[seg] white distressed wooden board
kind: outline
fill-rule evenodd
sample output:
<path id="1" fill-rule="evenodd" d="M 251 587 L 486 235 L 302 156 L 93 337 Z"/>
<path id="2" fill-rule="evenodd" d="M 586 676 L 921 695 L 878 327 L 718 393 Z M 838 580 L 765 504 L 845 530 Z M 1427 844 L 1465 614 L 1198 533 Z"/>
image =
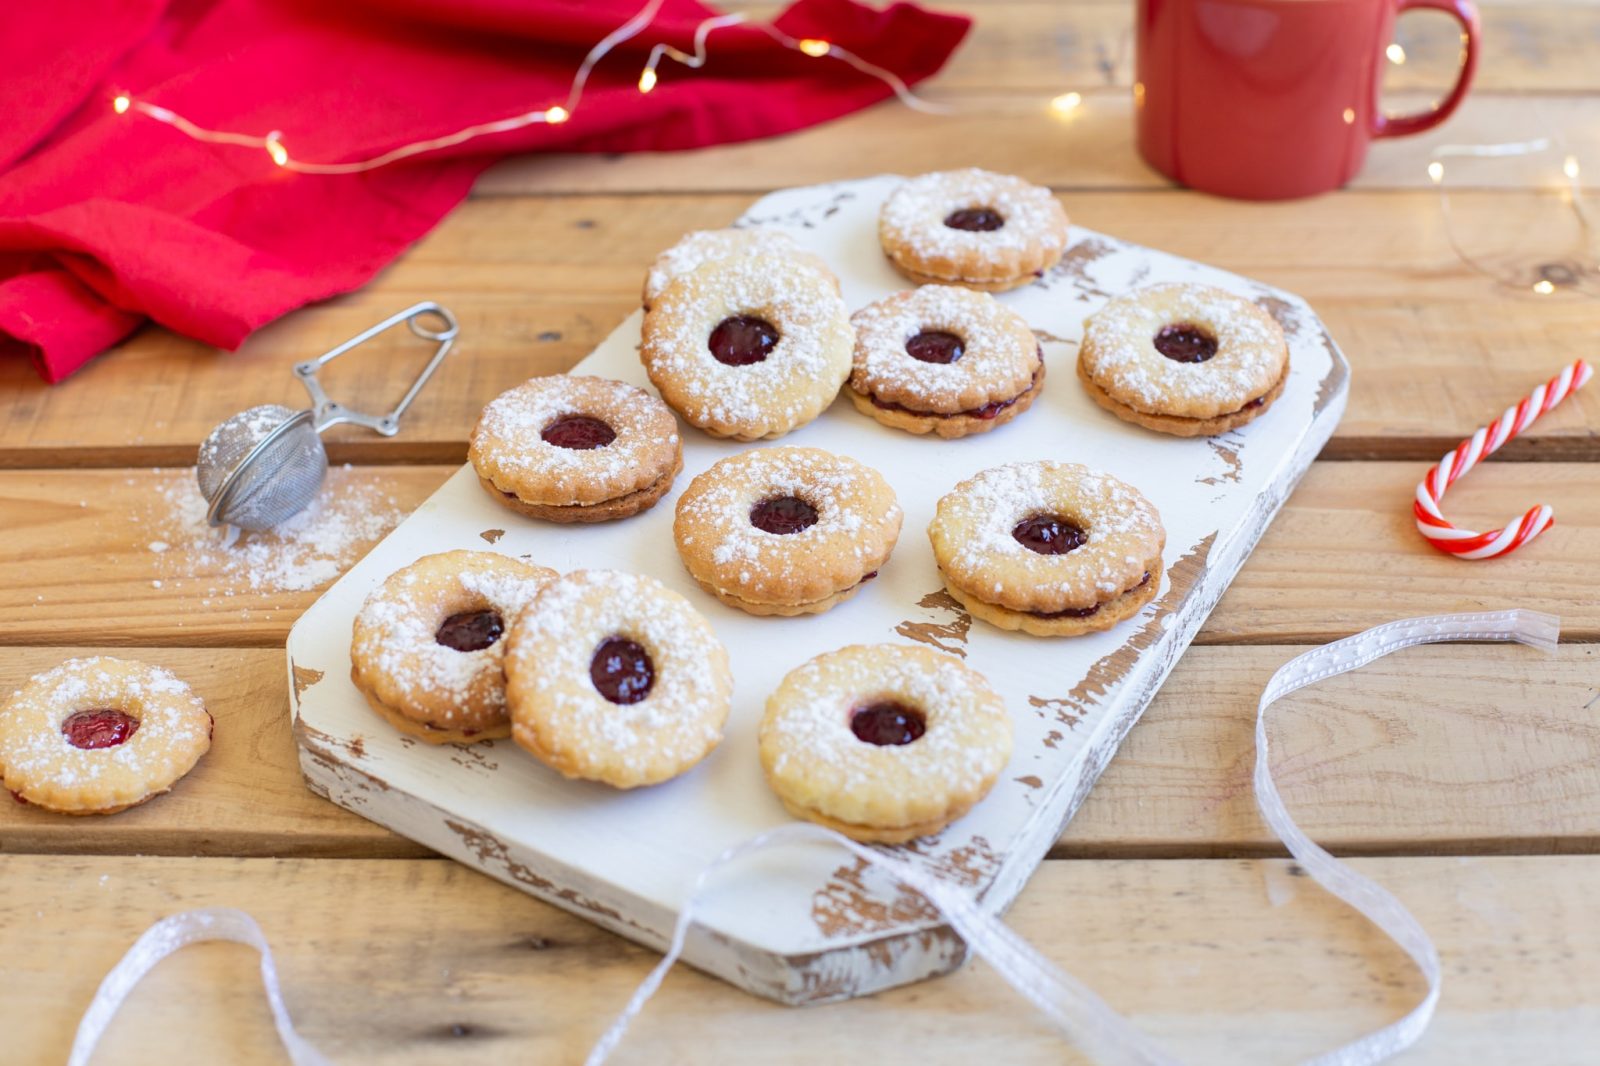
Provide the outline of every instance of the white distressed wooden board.
<path id="1" fill-rule="evenodd" d="M 1003 693 L 1018 728 L 1012 762 L 989 797 L 961 822 L 903 851 L 997 910 L 1011 903 L 1336 425 L 1345 403 L 1349 367 L 1310 309 L 1297 297 L 1224 272 L 1075 227 L 1065 261 L 1037 283 L 999 298 L 1021 313 L 1040 335 L 1048 369 L 1045 389 L 1028 414 L 989 434 L 950 442 L 879 427 L 841 399 L 820 419 L 781 440 L 846 453 L 879 468 L 895 488 L 906 515 L 901 542 L 880 576 L 853 599 L 824 615 L 797 619 L 755 618 L 722 606 L 688 579 L 673 549 L 670 525 L 678 491 L 716 459 L 748 447 L 685 431 L 683 472 L 669 497 L 643 516 L 602 526 L 556 526 L 522 518 L 490 500 L 466 466 L 315 603 L 292 629 L 287 647 L 302 766 L 311 789 L 374 821 L 646 945 L 662 948 L 693 877 L 718 852 L 788 818 L 761 778 L 754 736 L 766 697 L 786 671 L 819 653 L 851 643 L 919 640 L 964 657 Z M 562 570 L 600 566 L 648 572 L 683 593 L 705 613 L 729 649 L 735 677 L 734 705 L 723 744 L 695 770 L 662 786 L 630 792 L 565 780 L 507 742 L 435 748 L 401 736 L 374 715 L 349 681 L 350 625 L 363 600 L 388 574 L 428 552 L 488 547 Z M 924 531 L 938 498 L 964 477 L 1001 462 L 1036 458 L 1082 461 L 1137 485 L 1159 507 L 1169 536 L 1159 595 L 1140 615 L 1104 634 L 1055 641 L 1005 633 L 971 620 L 943 595 Z M 963 946 L 915 897 L 827 847 L 759 854 L 718 880 L 687 945 L 688 962 L 758 994 L 794 1004 L 855 996 L 948 971 L 962 962 Z M 1284 324 L 1291 345 L 1291 375 L 1281 399 L 1252 425 L 1214 440 L 1180 440 L 1126 425 L 1093 405 L 1074 376 L 1082 319 L 1114 294 L 1168 279 L 1205 282 L 1258 299 Z M 773 193 L 756 203 L 740 224 L 780 227 L 835 267 L 852 310 L 905 286 L 878 251 L 875 217 L 896 176 Z M 640 315 L 625 320 L 576 370 L 650 387 L 637 358 Z"/>

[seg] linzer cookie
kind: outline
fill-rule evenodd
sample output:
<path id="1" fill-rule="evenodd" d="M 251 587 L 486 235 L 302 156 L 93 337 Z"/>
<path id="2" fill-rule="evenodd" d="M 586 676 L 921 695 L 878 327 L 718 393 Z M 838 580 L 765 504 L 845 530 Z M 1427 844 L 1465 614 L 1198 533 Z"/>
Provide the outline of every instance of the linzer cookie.
<path id="1" fill-rule="evenodd" d="M 897 293 L 858 311 L 851 319 L 856 331 L 854 366 L 848 383 L 849 395 L 856 408 L 884 425 L 918 434 L 934 433 L 949 439 L 985 432 L 1016 418 L 1029 408 L 1042 389 L 1044 376 L 1043 354 L 1027 322 L 986 293 L 945 285 L 925 285 L 913 291 Z"/>
<path id="2" fill-rule="evenodd" d="M 1156 285 L 1111 301 L 1086 321 L 1077 372 L 1091 398 L 1123 420 L 1177 436 L 1213 435 L 1237 428 L 1260 416 L 1280 395 L 1288 376 L 1289 352 L 1283 331 L 1271 315 L 1252 301 L 1217 288 L 1185 283 Z"/>
<path id="3" fill-rule="evenodd" d="M 673 533 L 685 567 L 700 585 L 724 603 L 755 615 L 798 615 L 824 612 L 851 596 L 885 564 L 897 540 L 903 516 L 892 489 L 878 472 L 852 459 L 813 448 L 785 447 L 751 450 L 721 460 L 693 480 L 678 501 Z"/>
<path id="4" fill-rule="evenodd" d="M 777 437 L 816 418 L 833 400 L 850 372 L 853 330 L 832 276 L 801 260 L 788 257 L 748 256 L 708 263 L 670 282 L 644 317 L 641 357 L 648 373 L 668 404 L 689 422 L 714 436 L 748 440 Z"/>
<path id="5" fill-rule="evenodd" d="M 0 707 L 0 771 L 5 787 L 19 800 L 54 812 L 79 815 L 116 813 L 166 792 L 195 765 L 210 747 L 214 722 L 201 699 L 171 671 L 142 663 L 102 656 L 69 660 L 31 679 Z"/>
<path id="6" fill-rule="evenodd" d="M 1157 594 L 1166 534 L 1156 510 L 1141 493 L 1118 479 L 1077 464 L 1037 460 L 991 468 L 963 482 L 939 501 L 929 532 L 936 562 L 949 592 L 974 616 L 1001 628 L 1043 636 L 1071 636 L 1107 629 L 1135 614 Z"/>
<path id="7" fill-rule="evenodd" d="M 555 571 L 492 552 L 456 550 L 424 557 L 391 575 L 368 597 L 353 623 L 351 679 L 373 710 L 401 731 L 432 743 L 467 743 L 510 736 L 503 668 L 504 632 L 544 585 L 558 576 Z"/>
<path id="8" fill-rule="evenodd" d="M 1067 244 L 1069 225 L 1065 212 L 1050 191 L 1015 177 L 974 169 L 923 174 L 899 186 L 884 203 L 879 218 L 879 238 L 885 254 L 896 269 L 918 283 L 940 283 L 990 291 L 1004 291 L 1031 282 L 1060 261 Z"/>
<path id="9" fill-rule="evenodd" d="M 832 279 L 836 291 L 839 284 L 822 260 L 801 250 L 790 235 L 780 230 L 758 227 L 692 231 L 658 256 L 647 273 L 642 294 L 643 305 L 647 311 L 671 281 L 709 262 L 755 255 L 795 257 Z"/>
<path id="10" fill-rule="evenodd" d="M 731 703 L 731 678 L 727 652 L 704 618 L 682 597 L 651 577 L 612 571 L 576 571 L 550 583 L 521 615 L 511 631 L 505 662 L 514 741 L 566 777 L 600 781 L 622 789 L 654 784 L 681 774 L 703 759 L 720 741 Z"/>
<path id="11" fill-rule="evenodd" d="M 790 672 L 769 699 L 759 731 L 759 753 L 768 783 L 790 813 L 866 842 L 899 843 L 936 832 L 964 814 L 987 794 L 1011 756 L 1013 725 L 1003 702 L 981 675 L 949 655 L 923 648 L 883 644 L 851 646 L 819 656 Z"/>
<path id="12" fill-rule="evenodd" d="M 485 490 L 502 505 L 531 517 L 559 523 L 598 522 L 629 517 L 653 506 L 669 489 L 682 464 L 681 444 L 673 414 L 656 398 L 630 384 L 594 377 L 558 375 L 534 378 L 498 396 L 486 406 L 471 436 L 468 456 Z"/>

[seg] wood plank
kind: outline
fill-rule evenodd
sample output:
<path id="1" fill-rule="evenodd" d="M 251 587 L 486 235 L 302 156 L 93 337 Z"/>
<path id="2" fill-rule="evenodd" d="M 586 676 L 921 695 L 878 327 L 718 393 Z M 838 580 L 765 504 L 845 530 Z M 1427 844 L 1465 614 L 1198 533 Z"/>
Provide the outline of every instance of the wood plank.
<path id="1" fill-rule="evenodd" d="M 974 29 L 943 71 L 930 84 L 942 91 L 1009 90 L 1051 94 L 1088 87 L 1128 87 L 1134 79 L 1133 6 L 1124 2 L 1075 2 L 1068 7 L 1043 0 L 1003 0 L 995 3 L 928 4 L 923 6 L 969 13 L 975 18 Z M 1595 6 L 1544 2 L 1478 3 L 1482 21 L 1482 52 L 1476 84 L 1477 92 L 1582 92 L 1600 89 L 1600 69 L 1586 59 L 1600 42 L 1600 12 Z M 1436 14 L 1400 19 L 1394 37 L 1406 50 L 1405 64 L 1389 67 L 1386 85 L 1393 90 L 1438 90 L 1453 84 L 1458 61 L 1459 35 L 1454 22 Z M 734 3 L 723 8 L 748 12 L 753 19 L 769 18 L 784 5 Z M 666 64 L 663 79 L 693 77 Z"/>
<path id="2" fill-rule="evenodd" d="M 1600 849 L 1600 725 L 1595 712 L 1600 651 L 1593 645 L 1567 645 L 1551 660 L 1524 649 L 1486 646 L 1415 649 L 1286 700 L 1273 710 L 1274 769 L 1285 801 L 1308 833 L 1338 854 L 1593 852 Z M 308 793 L 302 782 L 290 733 L 283 659 L 280 650 L 29 648 L 7 654 L 0 692 L 74 654 L 121 654 L 166 665 L 190 682 L 219 720 L 213 750 L 172 794 L 112 818 L 71 818 L 0 802 L 0 852 L 261 856 L 406 857 L 423 850 Z M 1256 814 L 1250 783 L 1256 699 L 1273 671 L 1302 650 L 1298 647 L 1195 647 L 1184 657 L 1051 854 L 1075 858 L 1268 856 L 1283 854 Z M 1010 775 L 1027 773 L 1026 755 L 1018 755 Z"/>
<path id="3" fill-rule="evenodd" d="M 9 1053 L 26 1062 L 63 1061 L 74 1027 L 102 975 L 149 922 L 186 907 L 241 906 L 259 918 L 276 953 L 288 1005 L 302 1032 L 338 1062 L 577 1062 L 657 957 L 452 863 L 436 861 L 224 860 L 23 857 L 0 860 L 6 883 L 0 935 L 10 981 L 3 1010 Z M 1008 916 L 1017 931 L 1191 1064 L 1299 1061 L 1395 1019 L 1420 996 L 1420 980 L 1382 934 L 1283 861 L 1046 863 Z M 1600 857 L 1511 857 L 1480 859 L 1361 859 L 1356 866 L 1395 891 L 1438 943 L 1445 973 L 1439 1013 L 1407 1063 L 1534 1062 L 1553 1065 L 1589 1062 L 1600 1031 L 1599 925 L 1591 906 Z M 758 1062 L 1086 1063 L 986 967 L 971 964 L 951 976 L 853 1002 L 798 1011 L 763 1002 L 687 969 L 673 973 L 618 1049 L 615 1063 L 701 1063 L 711 1047 Z M 104 1065 L 170 1062 L 177 1032 L 188 1060 L 246 1064 L 282 1062 L 249 948 L 214 944 L 191 947 L 163 964 L 133 993 L 95 1061 Z"/>
<path id="4" fill-rule="evenodd" d="M 156 328 L 142 333 L 59 387 L 44 386 L 20 360 L 0 361 L 0 394 L 9 399 L 0 426 L 0 466 L 188 464 L 200 440 L 223 418 L 252 404 L 306 402 L 288 370 L 295 360 L 326 349 L 394 310 L 420 298 L 440 298 L 461 316 L 465 339 L 390 440 L 344 426 L 329 432 L 334 462 L 459 462 L 482 403 L 529 375 L 562 371 L 584 356 L 636 305 L 639 282 L 648 261 L 686 229 L 727 224 L 749 204 L 745 195 L 715 196 L 514 198 L 471 201 L 363 292 L 298 311 L 256 334 L 238 354 L 220 354 Z M 1280 205 L 1239 204 L 1181 192 L 1150 194 L 1077 192 L 1064 197 L 1070 213 L 1084 225 L 1238 272 L 1298 292 L 1316 307 L 1354 367 L 1351 403 L 1328 456 L 1431 460 L 1568 360 L 1593 354 L 1593 311 L 1583 296 L 1538 296 L 1477 273 L 1457 258 L 1433 193 L 1362 193 Z M 427 351 L 398 333 L 330 367 L 329 388 L 350 402 L 378 408 L 401 395 Z M 1559 259 L 1570 237 L 1568 217 L 1534 210 L 1523 200 L 1481 192 L 1456 196 L 1453 205 L 1460 233 L 1479 234 L 1515 224 L 1529 248 Z M 1600 394 L 1591 389 L 1549 416 L 1502 454 L 1506 457 L 1600 459 Z M 106 396 L 117 396 L 119 418 L 102 418 Z"/>
<path id="5" fill-rule="evenodd" d="M 371 467 L 332 471 L 328 496 L 349 501 L 379 501 L 380 519 L 361 536 L 348 536 L 349 524 L 333 529 L 328 540 L 350 542 L 335 562 L 300 567 L 283 561 L 308 548 L 270 552 L 256 541 L 254 572 L 241 563 L 239 551 L 224 551 L 196 513 L 168 503 L 169 495 L 191 500 L 187 471 L 87 470 L 72 473 L 0 470 L 0 645 L 112 644 L 255 647 L 280 645 L 300 611 L 391 524 L 418 504 L 451 472 L 442 467 Z M 1488 528 L 1542 500 L 1555 507 L 1560 521 L 1536 545 L 1494 563 L 1466 563 L 1435 552 L 1414 532 L 1409 503 L 1423 467 L 1413 463 L 1318 463 L 1289 502 L 1200 634 L 1201 643 L 1318 643 L 1402 616 L 1515 605 L 1562 614 L 1568 640 L 1600 640 L 1600 494 L 1593 491 L 1598 467 L 1589 464 L 1489 462 L 1453 488 L 1447 511 L 1468 528 Z"/>
<path id="6" fill-rule="evenodd" d="M 1066 117 L 1048 107 L 1053 95 L 1075 85 L 1037 93 L 927 89 L 922 95 L 953 110 L 947 114 L 926 114 L 887 102 L 825 125 L 772 139 L 678 153 L 611 155 L 546 154 L 509 160 L 484 174 L 475 195 L 722 192 L 765 192 L 777 188 L 879 173 L 913 173 L 963 166 L 984 166 L 1065 190 L 1166 188 L 1168 181 L 1143 163 L 1135 150 L 1131 94 L 1125 89 L 1082 89 L 1084 103 Z M 1588 92 L 1525 95 L 1474 93 L 1442 127 L 1418 136 L 1376 142 L 1353 189 L 1413 189 L 1430 187 L 1427 165 L 1437 145 L 1509 142 L 1593 128 L 1600 113 L 1600 97 Z M 1385 109 L 1395 114 L 1425 110 L 1435 98 L 1433 93 L 1410 91 L 1385 93 Z M 1480 173 L 1476 182 L 1486 187 L 1523 187 L 1528 177 L 1509 166 Z M 1600 159 L 1589 144 L 1573 141 L 1588 174 L 1600 173 Z M 1558 180 L 1558 155 L 1547 177 Z"/>

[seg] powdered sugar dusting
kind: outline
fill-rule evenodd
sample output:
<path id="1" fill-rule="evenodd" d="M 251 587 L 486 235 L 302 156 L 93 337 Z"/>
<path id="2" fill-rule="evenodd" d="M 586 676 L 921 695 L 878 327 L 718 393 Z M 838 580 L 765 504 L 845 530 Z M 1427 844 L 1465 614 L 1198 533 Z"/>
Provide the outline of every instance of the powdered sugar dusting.
<path id="1" fill-rule="evenodd" d="M 912 292 L 895 294 L 859 310 L 851 319 L 857 331 L 854 366 L 849 385 L 858 392 L 920 411 L 951 414 L 993 402 L 1013 399 L 1029 387 L 1040 360 L 1037 343 L 1025 321 L 989 294 L 952 286 L 924 285 Z M 925 330 L 951 333 L 961 339 L 964 351 L 958 360 L 945 364 L 920 361 L 907 353 L 906 342 Z"/>
<path id="2" fill-rule="evenodd" d="M 1066 216 L 1050 191 L 1017 177 L 971 168 L 920 175 L 899 186 L 884 203 L 880 216 L 880 237 L 892 256 L 895 248 L 905 248 L 904 263 L 918 270 L 954 280 L 962 277 L 968 263 L 1012 266 L 1021 273 L 1055 262 L 1064 250 L 1068 232 Z M 1001 214 L 1005 224 L 998 229 L 983 231 L 955 229 L 943 223 L 952 212 L 974 208 L 989 208 Z"/>
<path id="3" fill-rule="evenodd" d="M 150 503 L 136 515 L 165 587 L 191 589 L 203 587 L 207 596 L 229 597 L 249 593 L 299 592 L 317 588 L 333 581 L 398 523 L 403 513 L 396 499 L 348 467 L 331 469 L 322 489 L 309 506 L 271 531 L 238 533 L 230 544 L 226 530 L 209 526 L 206 520 L 208 504 L 198 490 L 192 470 L 158 471 Z"/>
<path id="4" fill-rule="evenodd" d="M 799 247 L 790 235 L 780 230 L 765 228 L 724 229 L 691 231 L 659 256 L 648 271 L 644 291 L 644 300 L 647 305 L 653 302 L 671 281 L 698 268 L 708 262 L 748 255 L 787 255 L 799 252 Z"/>

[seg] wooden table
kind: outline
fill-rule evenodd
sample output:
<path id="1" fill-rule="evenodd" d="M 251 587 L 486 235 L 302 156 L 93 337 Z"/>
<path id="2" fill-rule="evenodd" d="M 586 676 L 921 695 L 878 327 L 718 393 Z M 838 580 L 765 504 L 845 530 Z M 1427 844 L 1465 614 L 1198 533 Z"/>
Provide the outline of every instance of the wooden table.
<path id="1" fill-rule="evenodd" d="M 292 1011 L 306 1033 L 341 1062 L 577 1062 L 655 956 L 424 850 L 310 795 L 301 785 L 289 732 L 281 642 L 315 591 L 207 596 L 204 579 L 151 584 L 202 562 L 151 551 L 139 517 L 218 419 L 252 403 L 301 400 L 287 368 L 415 299 L 438 298 L 461 316 L 464 343 L 393 441 L 336 431 L 330 449 L 345 486 L 376 485 L 406 508 L 426 497 L 459 461 L 479 406 L 506 386 L 572 365 L 634 305 L 645 263 L 686 229 L 726 224 L 760 192 L 796 183 L 977 164 L 1051 184 L 1077 222 L 1298 291 L 1317 308 L 1355 367 L 1345 422 L 1010 915 L 1016 929 L 1193 1062 L 1290 1062 L 1399 1016 L 1421 989 L 1400 953 L 1290 864 L 1257 819 L 1249 784 L 1255 699 L 1270 671 L 1303 648 L 1408 614 L 1521 605 L 1561 614 L 1566 642 L 1552 660 L 1519 648 L 1446 646 L 1414 650 L 1286 702 L 1273 729 L 1278 781 L 1303 827 L 1395 891 L 1438 940 L 1447 977 L 1436 1023 L 1406 1063 L 1592 1062 L 1600 1039 L 1600 925 L 1593 908 L 1600 842 L 1600 387 L 1569 403 L 1453 490 L 1449 510 L 1464 523 L 1499 521 L 1538 499 L 1555 505 L 1561 522 L 1532 549 L 1495 564 L 1463 564 L 1431 552 L 1410 528 L 1408 495 L 1426 463 L 1565 361 L 1594 354 L 1599 317 L 1592 299 L 1509 290 L 1469 268 L 1454 253 L 1425 169 L 1431 143 L 1519 140 L 1537 120 L 1584 132 L 1600 121 L 1600 7 L 1587 0 L 1482 0 L 1486 50 L 1476 93 L 1439 135 L 1378 146 L 1352 189 L 1307 202 L 1254 206 L 1172 189 L 1139 163 L 1131 144 L 1129 9 L 1123 1 L 965 0 L 978 28 L 928 94 L 958 109 L 943 118 L 888 105 L 785 139 L 677 156 L 527 158 L 491 172 L 466 204 L 365 291 L 290 315 L 229 356 L 152 328 L 59 388 L 42 387 L 18 361 L 0 366 L 0 683 L 8 687 L 72 654 L 101 649 L 168 665 L 195 684 L 218 718 L 214 750 L 173 795 L 111 819 L 71 819 L 0 805 L 0 1040 L 8 1063 L 59 1062 L 98 980 L 150 921 L 187 906 L 236 905 L 257 915 L 277 949 Z M 620 1049 L 619 1063 L 1080 1061 L 980 963 L 945 979 L 818 1011 L 783 1010 L 688 970 L 677 971 Z M 281 1062 L 248 948 L 207 944 L 168 961 L 130 999 L 97 1063 Z M 1450 80 L 1455 35 L 1424 18 L 1401 27 L 1411 61 L 1391 72 L 1391 107 L 1414 105 Z M 398 395 L 416 363 L 397 343 L 393 355 L 338 368 L 331 385 L 363 399 Z M 1521 193 L 1491 186 L 1456 196 L 1458 219 L 1491 225 Z M 1071 88 L 1085 103 L 1065 119 L 1044 105 Z"/>

